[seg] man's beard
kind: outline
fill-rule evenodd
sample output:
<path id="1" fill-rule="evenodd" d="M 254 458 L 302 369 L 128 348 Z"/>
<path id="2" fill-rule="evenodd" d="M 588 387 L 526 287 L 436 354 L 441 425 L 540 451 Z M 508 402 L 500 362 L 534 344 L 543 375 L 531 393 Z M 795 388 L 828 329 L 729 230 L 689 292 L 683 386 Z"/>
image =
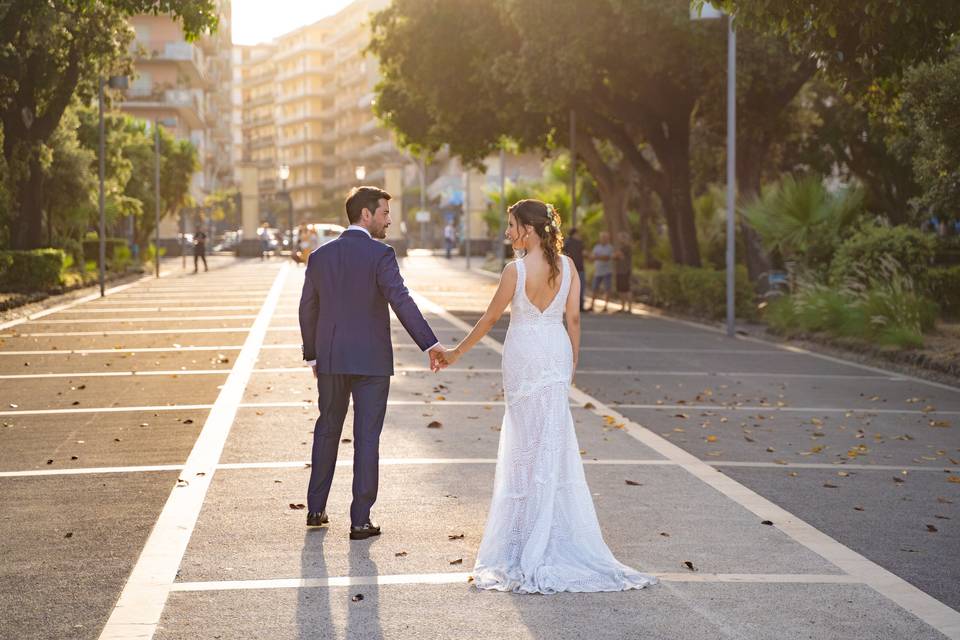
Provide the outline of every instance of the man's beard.
<path id="1" fill-rule="evenodd" d="M 371 234 L 373 238 L 380 239 L 386 239 L 386 226 L 382 226 L 382 227 L 371 229 Z"/>

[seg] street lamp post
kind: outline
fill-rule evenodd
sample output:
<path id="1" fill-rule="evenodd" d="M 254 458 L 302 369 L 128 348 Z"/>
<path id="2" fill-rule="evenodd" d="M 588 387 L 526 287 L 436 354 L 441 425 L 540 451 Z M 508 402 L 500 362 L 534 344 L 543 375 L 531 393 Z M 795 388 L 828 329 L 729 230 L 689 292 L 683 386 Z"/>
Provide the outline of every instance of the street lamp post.
<path id="1" fill-rule="evenodd" d="M 726 224 L 726 334 L 732 338 L 735 334 L 735 205 L 736 183 L 736 34 L 733 15 L 727 15 L 728 42 L 727 123 L 727 184 L 726 205 L 727 209 Z M 696 20 L 722 18 L 723 14 L 709 3 L 704 3 L 702 8 L 691 8 L 691 19 Z"/>
<path id="2" fill-rule="evenodd" d="M 105 271 L 106 249 L 105 236 L 106 232 L 105 215 L 105 135 L 104 112 L 104 85 L 106 84 L 115 89 L 126 89 L 128 85 L 126 76 L 111 76 L 108 80 L 101 77 L 98 81 L 99 135 L 99 147 L 98 151 L 99 159 L 99 195 L 98 199 L 99 215 L 99 225 L 98 229 L 99 243 L 99 284 L 101 297 L 105 296 Z"/>
<path id="3" fill-rule="evenodd" d="M 281 191 L 287 204 L 288 224 L 290 239 L 290 254 L 293 258 L 296 254 L 294 246 L 293 208 L 292 204 L 292 200 L 287 190 L 287 183 L 290 173 L 290 168 L 288 164 L 284 163 L 279 165 L 278 170 L 278 176 L 281 182 Z"/>

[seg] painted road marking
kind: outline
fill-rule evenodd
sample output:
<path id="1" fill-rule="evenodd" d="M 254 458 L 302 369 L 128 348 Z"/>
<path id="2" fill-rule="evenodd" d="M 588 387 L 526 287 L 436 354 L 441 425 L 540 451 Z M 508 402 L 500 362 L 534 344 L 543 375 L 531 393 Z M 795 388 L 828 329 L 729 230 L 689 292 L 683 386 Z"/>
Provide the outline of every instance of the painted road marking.
<path id="1" fill-rule="evenodd" d="M 227 379 L 209 414 L 180 475 L 181 479 L 172 490 L 100 636 L 100 640 L 111 640 L 152 637 L 160 618 L 194 527 L 255 362 L 272 314 L 275 310 L 288 273 L 288 264 L 281 267 Z"/>

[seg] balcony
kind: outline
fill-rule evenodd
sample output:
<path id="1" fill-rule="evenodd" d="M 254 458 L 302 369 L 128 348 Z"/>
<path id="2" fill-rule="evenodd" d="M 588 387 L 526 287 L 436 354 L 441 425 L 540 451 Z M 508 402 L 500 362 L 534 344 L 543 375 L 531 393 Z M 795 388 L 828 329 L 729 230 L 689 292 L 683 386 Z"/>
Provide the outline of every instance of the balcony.
<path id="1" fill-rule="evenodd" d="M 262 136 L 255 138 L 251 139 L 248 146 L 252 149 L 259 149 L 269 147 L 275 144 L 275 136 Z"/>
<path id="2" fill-rule="evenodd" d="M 193 44 L 183 41 L 171 41 L 150 42 L 134 41 L 133 52 L 137 57 L 139 62 L 168 62 L 176 64 L 179 70 L 189 77 L 191 84 L 206 85 L 208 81 L 205 64 L 205 56 L 202 50 Z"/>
<path id="3" fill-rule="evenodd" d="M 295 68 L 280 72 L 275 78 L 276 83 L 307 75 L 318 75 L 328 77 L 332 76 L 332 69 L 331 65 L 326 65 L 322 66 L 316 65 L 302 65 Z"/>
<path id="4" fill-rule="evenodd" d="M 243 88 L 247 88 L 273 82 L 276 76 L 275 72 L 271 70 L 260 72 L 254 75 L 249 75 L 242 78 L 241 84 Z"/>
<path id="5" fill-rule="evenodd" d="M 277 104 L 282 104 L 305 99 L 321 99 L 328 98 L 336 94 L 337 89 L 335 85 L 331 84 L 319 90 L 315 90 L 286 92 L 277 99 Z"/>
<path id="6" fill-rule="evenodd" d="M 190 90 L 182 89 L 150 90 L 146 88 L 133 86 L 127 93 L 127 97 L 122 106 L 123 110 L 136 113 L 148 110 L 169 110 L 174 111 L 180 120 L 185 124 L 188 129 L 199 129 L 205 127 L 205 112 L 203 100 Z"/>
<path id="7" fill-rule="evenodd" d="M 332 49 L 328 44 L 324 44 L 313 42 L 302 42 L 278 51 L 275 55 L 275 60 L 285 60 L 300 55 L 310 53 L 332 53 Z"/>
<path id="8" fill-rule="evenodd" d="M 273 103 L 275 99 L 274 93 L 270 92 L 243 101 L 242 107 L 247 108 L 252 108 L 267 105 Z"/>

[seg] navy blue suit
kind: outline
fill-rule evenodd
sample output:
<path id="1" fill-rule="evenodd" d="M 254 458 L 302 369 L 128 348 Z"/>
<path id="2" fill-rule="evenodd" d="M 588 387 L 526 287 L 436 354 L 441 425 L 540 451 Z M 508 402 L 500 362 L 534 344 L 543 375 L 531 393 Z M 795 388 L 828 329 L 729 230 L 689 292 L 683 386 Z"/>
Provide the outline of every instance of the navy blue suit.
<path id="1" fill-rule="evenodd" d="M 299 311 L 304 360 L 316 360 L 320 416 L 315 423 L 310 482 L 308 488 L 308 509 L 312 512 L 324 511 L 332 482 L 343 423 L 351 394 L 354 402 L 354 473 L 351 524 L 360 525 L 367 521 L 378 490 L 379 439 L 385 415 L 390 379 L 394 372 L 389 307 L 422 351 L 437 344 L 437 339 L 409 294 L 401 276 L 394 248 L 371 238 L 361 230 L 348 229 L 337 239 L 318 248 L 308 259 Z"/>

